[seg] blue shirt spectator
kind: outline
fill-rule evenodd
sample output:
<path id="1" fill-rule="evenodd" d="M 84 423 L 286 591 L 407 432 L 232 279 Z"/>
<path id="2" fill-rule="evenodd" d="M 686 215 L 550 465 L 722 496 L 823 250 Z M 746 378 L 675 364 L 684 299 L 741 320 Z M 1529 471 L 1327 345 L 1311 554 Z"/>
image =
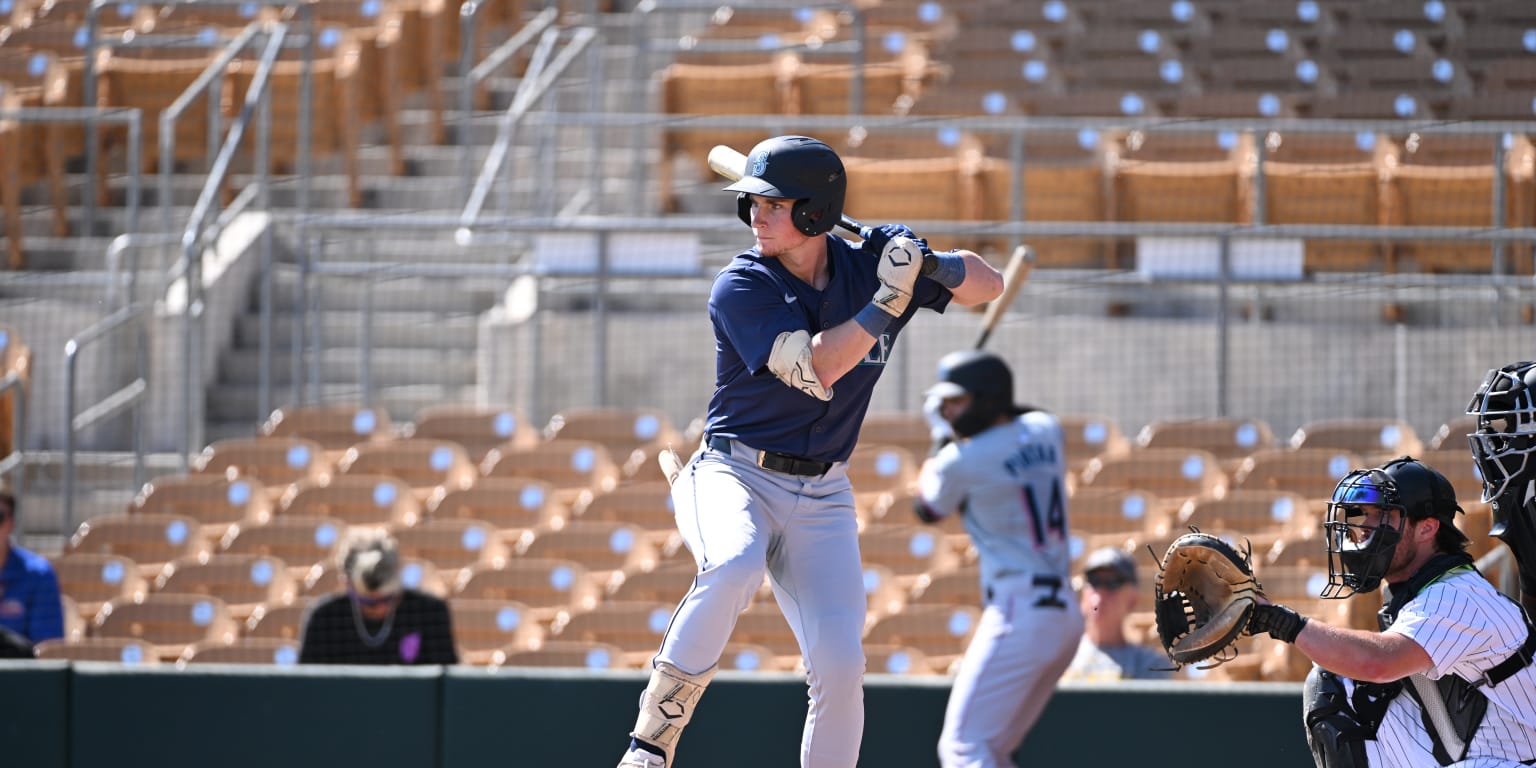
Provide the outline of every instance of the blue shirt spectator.
<path id="1" fill-rule="evenodd" d="M 0 488 L 0 626 L 10 630 L 33 644 L 63 636 L 63 620 L 58 582 L 50 562 L 44 557 L 11 542 L 11 535 L 15 528 L 17 505 L 14 494 L 7 488 Z"/>

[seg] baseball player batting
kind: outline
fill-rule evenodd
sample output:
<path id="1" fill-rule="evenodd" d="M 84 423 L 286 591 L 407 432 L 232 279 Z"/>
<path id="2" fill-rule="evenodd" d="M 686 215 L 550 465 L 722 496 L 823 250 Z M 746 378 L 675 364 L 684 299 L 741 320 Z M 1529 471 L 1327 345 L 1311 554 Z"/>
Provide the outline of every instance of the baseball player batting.
<path id="1" fill-rule="evenodd" d="M 800 747 L 803 768 L 855 768 L 863 731 L 863 630 L 866 606 L 853 497 L 845 465 L 897 335 L 920 307 L 942 312 L 951 301 L 968 306 L 992 300 L 1002 292 L 1002 275 L 969 250 L 936 255 L 936 269 L 919 277 L 927 245 L 900 224 L 867 229 L 860 244 L 829 234 L 842 217 L 846 180 L 842 162 L 829 146 L 810 137 L 782 135 L 752 148 L 743 177 L 724 189 L 737 193 L 738 215 L 752 230 L 756 244 L 733 259 L 716 277 L 708 303 L 717 349 L 716 388 L 708 405 L 704 442 L 680 469 L 671 489 L 678 529 L 699 567 L 693 585 L 681 601 L 661 643 L 621 768 L 661 768 L 672 764 L 678 740 L 709 683 L 737 620 L 767 576 L 784 616 L 798 641 L 808 675 L 810 700 Z"/>
<path id="2" fill-rule="evenodd" d="M 953 438 L 923 464 L 916 513 L 929 524 L 958 513 L 979 554 L 984 613 L 959 666 L 947 708 L 938 750 L 943 768 L 1000 768 L 1015 765 L 1012 757 L 1043 710 L 1075 654 L 1085 626 L 1070 585 L 1064 437 L 1058 418 L 1044 411 L 1015 405 L 1011 370 L 1000 357 L 981 351 L 960 351 L 945 356 L 939 363 L 939 381 L 926 393 Z"/>

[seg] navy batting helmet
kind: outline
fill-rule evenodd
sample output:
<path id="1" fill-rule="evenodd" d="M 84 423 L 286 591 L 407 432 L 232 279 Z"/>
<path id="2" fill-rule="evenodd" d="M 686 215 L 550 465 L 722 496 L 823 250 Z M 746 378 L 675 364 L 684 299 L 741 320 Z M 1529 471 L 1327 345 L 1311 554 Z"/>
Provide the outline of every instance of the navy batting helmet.
<path id="1" fill-rule="evenodd" d="M 738 192 L 738 215 L 744 223 L 751 224 L 749 195 L 796 200 L 792 213 L 792 220 L 799 231 L 808 236 L 822 235 L 832 230 L 841 218 L 846 190 L 846 174 L 840 158 L 826 143 L 804 136 L 781 136 L 768 139 L 755 145 L 747 156 L 747 165 L 743 177 L 724 190 Z"/>
<path id="2" fill-rule="evenodd" d="M 978 433 L 993 425 L 999 415 L 1017 415 L 1031 409 L 1015 405 L 1011 370 L 1001 358 L 988 352 L 965 350 L 946 354 L 938 363 L 939 382 L 927 391 L 928 396 L 947 398 L 969 393 L 973 398 L 972 405 L 951 421 L 951 426 L 958 437 L 968 437 Z"/>

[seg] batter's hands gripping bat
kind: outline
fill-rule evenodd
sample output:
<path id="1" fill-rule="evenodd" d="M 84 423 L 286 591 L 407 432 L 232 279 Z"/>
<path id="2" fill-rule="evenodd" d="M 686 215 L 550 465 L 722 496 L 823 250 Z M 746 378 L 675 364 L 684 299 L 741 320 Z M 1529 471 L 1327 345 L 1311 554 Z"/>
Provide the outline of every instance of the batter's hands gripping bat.
<path id="1" fill-rule="evenodd" d="M 1003 272 L 1004 287 L 1000 295 L 987 305 L 983 317 L 980 333 L 973 347 L 978 350 L 983 348 L 1000 319 L 1019 291 L 1023 283 L 1027 281 L 1036 259 L 1033 249 L 1022 244 L 1015 248 Z"/>
<path id="2" fill-rule="evenodd" d="M 720 176 L 733 182 L 740 180 L 746 171 L 747 159 L 743 154 L 730 147 L 723 145 L 715 145 L 708 154 L 708 163 L 711 169 Z M 844 213 L 837 224 L 848 231 L 863 237 L 864 225 Z M 930 274 L 937 268 L 937 261 L 931 256 L 925 256 L 921 273 L 925 275 Z"/>
<path id="3" fill-rule="evenodd" d="M 669 484 L 674 484 L 683 467 L 683 461 L 677 452 L 670 446 L 657 453 L 657 460 Z"/>

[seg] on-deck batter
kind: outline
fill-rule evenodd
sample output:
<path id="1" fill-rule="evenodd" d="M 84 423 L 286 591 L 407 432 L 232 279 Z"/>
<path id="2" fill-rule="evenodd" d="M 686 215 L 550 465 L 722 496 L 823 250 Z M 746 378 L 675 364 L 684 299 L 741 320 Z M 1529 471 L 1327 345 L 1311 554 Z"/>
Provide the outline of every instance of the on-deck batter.
<path id="1" fill-rule="evenodd" d="M 947 354 L 939 363 L 939 382 L 928 391 L 925 411 L 940 430 L 947 424 L 955 439 L 923 464 L 916 514 L 927 523 L 958 513 L 979 554 L 983 615 L 961 662 L 949 700 L 938 750 L 943 768 L 997 768 L 1014 765 L 1012 755 L 1040 715 L 1076 651 L 1084 626 L 1069 579 L 1068 524 L 1064 438 L 1058 418 L 1044 411 L 1015 405 L 1011 371 L 1001 358 L 985 352 L 966 351 Z"/>
<path id="2" fill-rule="evenodd" d="M 768 573 L 781 610 L 799 643 L 808 674 L 810 700 L 800 748 L 804 768 L 855 768 L 862 736 L 864 656 L 861 643 L 866 607 L 852 491 L 845 469 L 871 396 L 898 334 L 920 306 L 942 312 L 950 301 L 974 306 L 1000 294 L 1002 276 L 972 251 L 938 254 L 938 270 L 919 280 L 926 245 L 901 224 L 868 229 L 859 245 L 828 234 L 841 217 L 846 181 L 841 160 L 825 143 L 807 137 L 785 136 L 762 141 L 750 152 L 745 176 L 725 189 L 738 193 L 738 214 L 756 235 L 756 247 L 738 256 L 716 277 L 708 304 L 717 346 L 716 388 L 708 407 L 704 443 L 684 467 L 671 489 L 678 528 L 700 569 L 661 643 L 621 768 L 660 768 L 671 763 L 678 738 L 715 670 L 735 624 Z"/>

